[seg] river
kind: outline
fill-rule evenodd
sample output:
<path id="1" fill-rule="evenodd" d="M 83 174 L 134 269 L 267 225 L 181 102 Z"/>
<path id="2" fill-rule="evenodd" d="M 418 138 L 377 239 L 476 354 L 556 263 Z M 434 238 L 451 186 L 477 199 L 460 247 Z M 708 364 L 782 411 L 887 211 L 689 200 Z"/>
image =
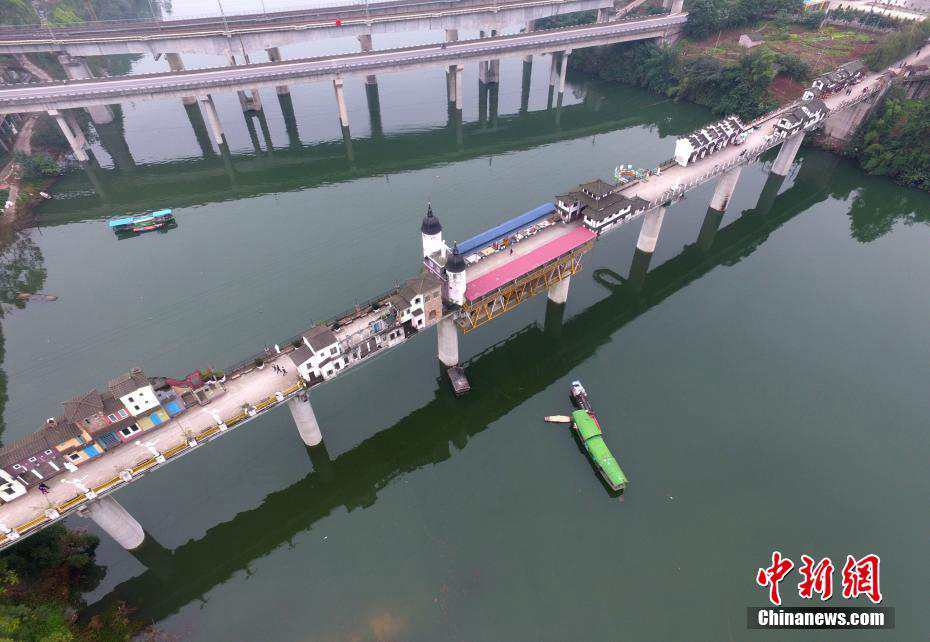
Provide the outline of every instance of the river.
<path id="1" fill-rule="evenodd" d="M 90 608 L 125 600 L 161 629 L 184 639 L 367 640 L 848 640 L 842 632 L 748 632 L 745 607 L 767 603 L 754 577 L 776 548 L 799 563 L 801 554 L 831 557 L 839 570 L 847 555 L 880 554 L 883 605 L 896 607 L 896 631 L 870 632 L 874 640 L 924 640 L 930 632 L 926 595 L 930 439 L 928 435 L 930 196 L 897 187 L 829 154 L 803 149 L 799 165 L 782 185 L 768 178 L 767 163 L 747 168 L 714 240 L 699 237 L 712 188 L 699 189 L 669 210 L 655 256 L 640 288 L 628 279 L 639 223 L 618 230 L 586 256 L 561 319 L 541 297 L 461 339 L 462 356 L 470 361 L 471 394 L 456 400 L 438 378 L 434 330 L 313 394 L 328 452 L 308 453 L 283 409 L 121 491 L 117 497 L 150 533 L 144 549 L 131 556 L 104 536 L 98 555 L 109 571 Z M 448 118 L 442 69 L 379 77 L 382 128 L 370 124 L 362 78 L 346 82 L 352 140 L 351 159 L 340 132 L 331 85 L 292 86 L 299 141 L 289 136 L 273 91 L 262 92 L 272 150 L 258 129 L 256 150 L 233 92 L 214 96 L 230 143 L 230 160 L 202 156 L 180 100 L 126 104 L 120 116 L 131 156 L 117 169 L 101 145 L 94 146 L 101 168 L 64 177 L 21 249 L 25 278 L 41 278 L 55 302 L 33 302 L 3 318 L 6 443 L 35 429 L 68 398 L 134 365 L 168 376 L 230 363 L 385 289 L 418 269 L 420 220 L 430 199 L 448 240 L 465 238 L 596 175 L 608 179 L 619 161 L 649 167 L 670 156 L 675 137 L 711 119 L 707 111 L 635 90 L 572 78 L 561 109 L 546 109 L 548 59 L 535 59 L 528 110 L 522 112 L 520 60 L 503 60 L 497 112 L 480 113 L 476 68 L 467 68 L 462 134 Z M 568 410 L 567 389 L 571 379 L 583 379 L 632 486 L 622 499 L 609 498 L 567 431 L 540 418 Z M 114 213 L 174 207 L 178 228 L 118 242 L 102 220 Z M 794 573 L 781 584 L 786 605 L 800 605 Z M 378 47 L 426 41 L 435 33 L 387 38 Z M 168 67 L 149 58 L 133 62 L 134 74 Z M 69 524 L 96 530 L 91 522 L 73 517 Z M 353 51 L 354 39 L 329 49 Z M 217 62 L 189 57 L 188 67 Z"/>

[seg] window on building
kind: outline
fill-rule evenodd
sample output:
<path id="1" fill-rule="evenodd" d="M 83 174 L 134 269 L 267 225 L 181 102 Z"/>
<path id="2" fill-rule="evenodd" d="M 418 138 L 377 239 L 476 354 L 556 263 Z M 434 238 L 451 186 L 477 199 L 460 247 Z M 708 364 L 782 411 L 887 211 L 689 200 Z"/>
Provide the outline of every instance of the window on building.
<path id="1" fill-rule="evenodd" d="M 137 405 L 134 405 L 134 409 L 137 411 L 141 410 L 139 409 L 141 408 Z"/>
<path id="2" fill-rule="evenodd" d="M 15 464 L 13 467 L 14 469 L 24 471 L 26 470 L 25 467 L 20 464 Z"/>
<path id="3" fill-rule="evenodd" d="M 81 456 L 80 452 L 75 452 L 68 455 L 68 459 L 73 462 L 80 461 L 81 457 Z"/>
<path id="4" fill-rule="evenodd" d="M 334 364 L 334 366 L 335 370 L 339 370 L 341 368 L 341 364 L 338 362 Z"/>
<path id="5" fill-rule="evenodd" d="M 332 354 L 336 354 L 337 350 L 337 348 L 336 347 L 332 347 L 330 350 L 331 355 Z"/>
<path id="6" fill-rule="evenodd" d="M 52 450 L 47 450 L 43 453 L 46 455 L 53 455 Z"/>
<path id="7" fill-rule="evenodd" d="M 140 428 L 135 424 L 125 427 L 119 430 L 119 434 L 123 437 L 129 437 L 134 434 L 140 431 Z"/>
<path id="8" fill-rule="evenodd" d="M 132 396 L 129 396 L 128 399 L 128 400 L 131 404 L 134 400 Z"/>
<path id="9" fill-rule="evenodd" d="M 118 414 L 120 418 L 124 418 L 128 417 L 128 412 L 124 409 L 120 409 L 117 414 Z"/>
<path id="10" fill-rule="evenodd" d="M 116 414 L 109 414 L 108 417 L 109 421 L 115 423 L 118 419 Z"/>
<path id="11" fill-rule="evenodd" d="M 34 457 L 30 457 L 28 461 L 33 463 L 37 461 L 37 458 L 33 456 Z"/>

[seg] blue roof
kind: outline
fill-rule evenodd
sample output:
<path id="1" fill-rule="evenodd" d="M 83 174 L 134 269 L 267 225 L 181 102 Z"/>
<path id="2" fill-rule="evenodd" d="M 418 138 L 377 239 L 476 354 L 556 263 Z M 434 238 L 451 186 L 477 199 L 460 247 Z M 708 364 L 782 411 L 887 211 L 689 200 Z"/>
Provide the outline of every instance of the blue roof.
<path id="1" fill-rule="evenodd" d="M 172 209 L 164 209 L 158 211 L 125 217 L 110 219 L 108 222 L 109 228 L 132 224 L 139 221 L 148 219 L 153 217 L 169 215 L 172 213 Z"/>
<path id="2" fill-rule="evenodd" d="M 458 244 L 459 254 L 466 256 L 491 244 L 505 237 L 522 228 L 526 227 L 551 214 L 556 209 L 554 203 L 545 203 L 525 213 L 477 235 Z"/>

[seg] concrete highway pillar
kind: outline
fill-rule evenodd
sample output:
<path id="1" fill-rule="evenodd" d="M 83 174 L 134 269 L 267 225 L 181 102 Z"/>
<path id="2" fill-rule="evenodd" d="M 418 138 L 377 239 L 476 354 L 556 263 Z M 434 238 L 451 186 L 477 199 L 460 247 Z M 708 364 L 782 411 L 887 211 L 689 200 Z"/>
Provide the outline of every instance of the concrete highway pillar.
<path id="1" fill-rule="evenodd" d="M 372 138 L 384 138 L 382 119 L 380 112 L 380 100 L 378 87 L 377 83 L 371 84 L 365 83 L 366 97 L 369 115 L 371 134 Z"/>
<path id="2" fill-rule="evenodd" d="M 254 111 L 258 111 L 262 109 L 260 94 L 257 88 L 252 88 L 249 92 L 250 96 L 243 90 L 238 90 L 237 93 L 243 112 Z M 236 66 L 238 64 L 234 55 L 227 55 L 229 66 Z M 245 65 L 250 63 L 248 55 L 243 55 Z"/>
<path id="3" fill-rule="evenodd" d="M 299 148 L 301 145 L 292 98 L 290 92 L 276 94 L 278 99 L 284 120 L 290 147 Z"/>
<path id="4" fill-rule="evenodd" d="M 456 92 L 455 77 L 456 67 L 455 65 L 449 65 L 446 72 L 447 82 L 447 94 L 449 103 L 456 103 L 456 98 L 455 94 Z M 458 41 L 458 29 L 445 29 L 445 42 L 448 43 Z"/>
<path id="5" fill-rule="evenodd" d="M 451 367 L 457 365 L 459 361 L 458 334 L 456 325 L 452 318 L 447 316 L 441 319 L 437 326 L 438 342 L 438 357 L 441 363 L 447 367 Z"/>
<path id="6" fill-rule="evenodd" d="M 212 132 L 214 142 L 219 146 L 225 144 L 225 139 L 220 121 L 211 95 L 207 95 L 198 97 L 201 107 L 202 112 L 206 115 L 206 119 Z"/>
<path id="7" fill-rule="evenodd" d="M 627 281 L 633 292 L 638 293 L 642 290 L 653 254 L 652 252 L 645 252 L 637 247 L 634 252 Z"/>
<path id="8" fill-rule="evenodd" d="M 698 247 L 704 252 L 708 251 L 712 246 L 724 214 L 723 210 L 718 210 L 711 207 L 707 211 L 698 236 L 697 243 Z"/>
<path id="9" fill-rule="evenodd" d="M 533 33 L 536 29 L 536 21 L 531 19 L 527 24 L 524 30 L 525 34 Z M 524 56 L 524 63 L 532 63 L 533 56 L 532 54 Z"/>
<path id="10" fill-rule="evenodd" d="M 281 62 L 282 58 L 278 47 L 273 47 L 266 49 L 266 51 L 270 62 Z M 285 95 L 289 95 L 289 87 L 286 85 L 278 85 L 276 88 L 276 92 L 278 96 Z"/>
<path id="11" fill-rule="evenodd" d="M 84 136 L 79 132 L 74 132 L 64 115 L 57 110 L 49 110 L 48 112 L 56 121 L 63 134 L 67 140 L 77 160 L 83 162 L 87 162 L 89 157 L 84 147 Z"/>
<path id="12" fill-rule="evenodd" d="M 372 38 L 371 34 L 362 34 L 358 36 L 362 52 L 369 52 L 373 50 Z M 366 75 L 366 84 L 371 85 L 375 85 L 377 81 L 376 75 Z"/>
<path id="13" fill-rule="evenodd" d="M 571 277 L 569 276 L 548 287 L 548 299 L 557 304 L 564 304 L 567 300 L 569 290 Z"/>
<path id="14" fill-rule="evenodd" d="M 70 80 L 85 79 L 93 78 L 84 58 L 72 57 L 66 54 L 60 54 L 58 59 L 66 74 Z M 113 119 L 112 111 L 108 105 L 97 105 L 86 108 L 91 117 L 92 121 L 96 124 L 105 124 L 110 123 Z"/>
<path id="15" fill-rule="evenodd" d="M 316 446 L 323 441 L 322 434 L 308 395 L 304 393 L 289 400 L 287 404 L 296 425 L 301 438 L 306 445 L 311 447 Z"/>
<path id="16" fill-rule="evenodd" d="M 653 253 L 656 247 L 662 224 L 666 211 L 666 207 L 662 206 L 648 211 L 645 215 L 644 221 L 638 238 L 636 247 L 644 252 Z"/>
<path id="17" fill-rule="evenodd" d="M 135 170 L 136 164 L 125 136 L 124 123 L 121 113 L 119 118 L 115 117 L 110 123 L 94 125 L 99 141 L 113 161 L 115 167 L 122 171 L 129 172 Z M 119 110 L 121 106 L 115 106 L 114 111 Z"/>
<path id="18" fill-rule="evenodd" d="M 787 176 L 793 163 L 804 137 L 804 131 L 785 140 L 781 145 L 777 156 L 772 167 L 772 172 L 781 176 Z"/>
<path id="19" fill-rule="evenodd" d="M 107 495 L 94 500 L 80 512 L 85 516 L 91 519 L 103 530 L 125 549 L 130 550 L 140 547 L 145 539 L 145 534 L 140 524 L 111 496 Z"/>
<path id="20" fill-rule="evenodd" d="M 195 102 L 192 104 L 185 104 L 184 107 L 187 114 L 203 156 L 206 158 L 212 157 L 214 152 L 205 120 L 198 104 Z"/>
<path id="21" fill-rule="evenodd" d="M 348 117 L 343 88 L 343 81 L 341 77 L 337 77 L 333 81 L 334 90 L 338 106 L 340 123 L 344 130 L 348 130 L 349 126 Z"/>
<path id="22" fill-rule="evenodd" d="M 556 85 L 558 77 L 558 59 L 559 53 L 554 51 L 551 55 L 551 61 L 549 79 L 549 84 L 550 88 L 554 88 Z"/>
<path id="23" fill-rule="evenodd" d="M 663 8 L 667 9 L 673 14 L 680 13 L 683 8 L 683 0 L 663 0 L 662 4 Z"/>
<path id="24" fill-rule="evenodd" d="M 724 212 L 735 189 L 743 166 L 737 165 L 723 173 L 717 181 L 716 187 L 710 202 L 710 207 L 719 211 Z"/>
<path id="25" fill-rule="evenodd" d="M 874 100 L 867 99 L 855 105 L 834 113 L 829 114 L 825 120 L 823 131 L 826 136 L 846 143 L 855 133 L 868 116 L 875 104 Z"/>
<path id="26" fill-rule="evenodd" d="M 455 65 L 455 108 L 460 111 L 463 109 L 463 72 L 464 68 L 463 65 Z"/>
<path id="27" fill-rule="evenodd" d="M 596 23 L 605 23 L 609 21 L 610 13 L 611 10 L 608 8 L 601 8 L 597 10 Z"/>
<path id="28" fill-rule="evenodd" d="M 525 114 L 528 110 L 528 104 L 531 90 L 532 68 L 532 56 L 529 56 L 523 60 L 522 71 L 521 95 L 520 108 L 520 112 Z"/>
<path id="29" fill-rule="evenodd" d="M 567 70 L 569 56 L 572 50 L 567 50 L 562 53 L 558 88 L 559 100 L 561 102 L 562 95 L 564 94 Z"/>
<path id="30" fill-rule="evenodd" d="M 560 338 L 564 323 L 564 316 L 566 305 L 557 303 L 547 298 L 544 325 L 544 334 L 547 339 L 554 340 Z"/>
<path id="31" fill-rule="evenodd" d="M 767 178 L 754 209 L 754 214 L 767 215 L 773 206 L 779 191 L 785 180 L 785 177 L 774 173 L 770 173 Z"/>
<path id="32" fill-rule="evenodd" d="M 183 62 L 179 54 L 175 53 L 165 53 L 165 58 L 169 65 L 169 69 L 173 72 L 179 72 L 185 69 Z M 196 96 L 192 95 L 182 97 L 182 103 L 185 105 L 195 105 L 197 101 Z"/>

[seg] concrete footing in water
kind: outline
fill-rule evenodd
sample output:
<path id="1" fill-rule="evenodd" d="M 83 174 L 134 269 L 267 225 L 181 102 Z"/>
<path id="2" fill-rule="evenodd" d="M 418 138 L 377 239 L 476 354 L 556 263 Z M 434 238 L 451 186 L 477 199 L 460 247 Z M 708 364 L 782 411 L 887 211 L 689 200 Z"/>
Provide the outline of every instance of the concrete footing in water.
<path id="1" fill-rule="evenodd" d="M 130 550 L 138 548 L 145 539 L 145 534 L 141 525 L 112 496 L 104 496 L 91 502 L 89 506 L 81 510 L 81 514 L 91 519 L 103 530 L 125 549 Z"/>
<path id="2" fill-rule="evenodd" d="M 311 447 L 319 445 L 323 440 L 322 434 L 313 408 L 307 395 L 303 394 L 294 397 L 289 400 L 287 404 L 296 425 L 301 438 L 306 445 Z"/>

